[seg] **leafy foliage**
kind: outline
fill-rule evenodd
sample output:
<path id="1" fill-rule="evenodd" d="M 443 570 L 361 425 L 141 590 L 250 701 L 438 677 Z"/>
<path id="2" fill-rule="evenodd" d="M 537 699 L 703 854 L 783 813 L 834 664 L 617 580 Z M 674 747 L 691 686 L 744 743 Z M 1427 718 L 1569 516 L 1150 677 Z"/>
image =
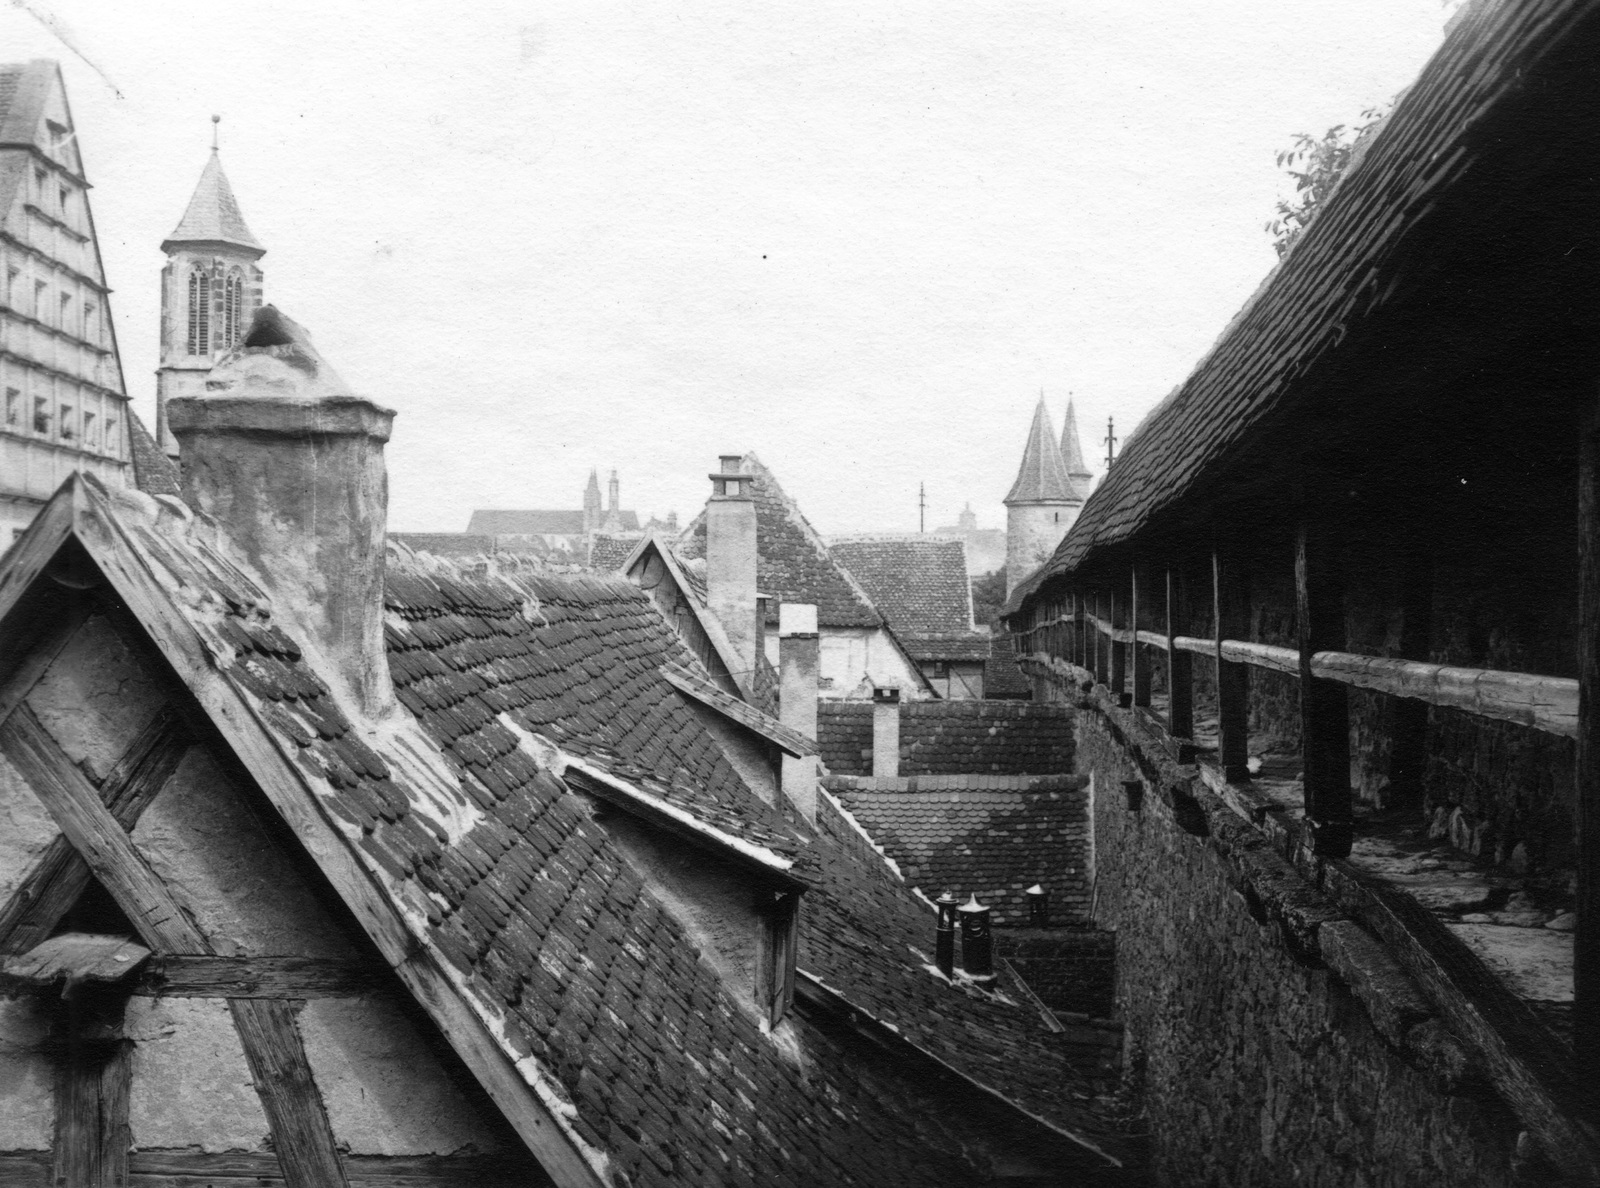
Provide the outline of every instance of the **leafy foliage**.
<path id="1" fill-rule="evenodd" d="M 999 620 L 1005 601 L 1005 572 L 1001 569 L 973 578 L 971 582 L 974 621 L 978 625 L 988 625 L 998 633 L 1002 630 Z"/>
<path id="2" fill-rule="evenodd" d="M 1295 134 L 1291 147 L 1277 153 L 1276 162 L 1296 182 L 1293 199 L 1277 201 L 1276 216 L 1264 226 L 1280 259 L 1287 252 L 1331 194 L 1353 159 L 1355 149 L 1362 137 L 1383 120 L 1390 105 L 1365 109 L 1358 125 L 1335 125 L 1319 138 L 1303 133 Z"/>

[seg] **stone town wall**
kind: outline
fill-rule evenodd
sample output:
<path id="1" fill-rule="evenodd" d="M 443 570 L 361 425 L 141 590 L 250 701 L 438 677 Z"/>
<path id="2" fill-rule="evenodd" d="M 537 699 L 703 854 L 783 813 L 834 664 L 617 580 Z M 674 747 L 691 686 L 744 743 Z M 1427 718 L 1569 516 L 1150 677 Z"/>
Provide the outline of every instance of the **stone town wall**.
<path id="1" fill-rule="evenodd" d="M 1116 931 L 1116 993 L 1126 1032 L 1125 1063 L 1143 1090 L 1158 1184 L 1414 1188 L 1511 1185 L 1518 1125 L 1496 1096 L 1473 1093 L 1460 1074 L 1462 1051 L 1437 1019 L 1402 1018 L 1394 999 L 1417 993 L 1359 926 L 1328 911 L 1314 932 L 1319 955 L 1299 951 L 1289 919 L 1316 919 L 1318 894 L 1199 782 L 1170 764 L 1127 712 L 1103 709 L 1104 698 L 1077 714 L 1080 770 L 1094 772 L 1098 927 Z M 1143 778 L 1148 786 L 1137 811 L 1129 810 L 1121 781 Z M 1175 784 L 1190 798 L 1159 794 Z"/>

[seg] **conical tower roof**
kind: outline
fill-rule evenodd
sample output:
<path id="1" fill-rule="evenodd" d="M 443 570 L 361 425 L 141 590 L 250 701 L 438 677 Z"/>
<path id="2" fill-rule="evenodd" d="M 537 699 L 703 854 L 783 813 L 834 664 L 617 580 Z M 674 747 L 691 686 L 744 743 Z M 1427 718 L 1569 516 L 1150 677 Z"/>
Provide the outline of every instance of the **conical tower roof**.
<path id="1" fill-rule="evenodd" d="M 175 245 L 200 242 L 225 244 L 264 255 L 265 249 L 255 238 L 244 221 L 239 206 L 221 166 L 218 152 L 214 148 L 178 227 L 162 244 L 162 251 L 170 251 Z"/>
<path id="2" fill-rule="evenodd" d="M 1079 498 L 1086 498 L 1093 476 L 1086 463 L 1080 442 L 1076 421 L 1074 402 L 1069 399 L 1065 415 L 1060 450 L 1067 473 Z"/>
<path id="3" fill-rule="evenodd" d="M 1016 480 L 1005 500 L 1005 504 L 1022 503 L 1082 503 L 1082 495 L 1077 492 L 1068 473 L 1042 396 L 1035 412 L 1023 458 Z"/>

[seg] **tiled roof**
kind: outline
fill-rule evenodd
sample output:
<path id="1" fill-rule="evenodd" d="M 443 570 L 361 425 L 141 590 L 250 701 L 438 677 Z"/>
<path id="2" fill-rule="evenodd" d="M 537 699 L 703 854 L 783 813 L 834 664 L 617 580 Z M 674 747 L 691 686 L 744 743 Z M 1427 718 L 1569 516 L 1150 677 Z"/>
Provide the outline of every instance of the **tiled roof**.
<path id="1" fill-rule="evenodd" d="M 1065 705 L 1011 701 L 954 700 L 901 702 L 900 709 L 901 774 L 905 775 L 980 774 L 1059 774 L 1074 771 L 1074 745 L 1071 709 Z M 867 775 L 871 773 L 872 703 L 826 699 L 819 704 L 818 739 L 826 767 L 836 775 Z"/>
<path id="2" fill-rule="evenodd" d="M 1069 913 L 1084 918 L 1088 908 L 1088 879 L 1085 863 L 1088 830 L 1087 795 L 1078 779 L 1070 776 L 1014 777 L 1007 778 L 950 776 L 887 780 L 835 776 L 827 784 L 867 832 L 898 863 L 907 880 L 932 898 L 947 890 L 963 899 L 975 893 L 980 902 L 993 908 L 995 924 L 1023 925 L 1028 921 L 1024 890 L 1037 883 L 1047 888 L 1057 921 Z"/>
<path id="3" fill-rule="evenodd" d="M 496 553 L 495 539 L 491 536 L 468 533 L 400 533 L 390 532 L 389 541 L 402 544 L 416 552 L 428 553 L 440 557 L 485 557 Z"/>
<path id="4" fill-rule="evenodd" d="M 395 908 L 424 960 L 435 962 L 577 1146 L 608 1162 L 615 1182 L 638 1186 L 819 1184 L 930 1188 L 983 1181 L 949 1122 L 916 1110 L 863 1064 L 838 1027 L 794 1015 L 790 1046 L 764 1034 L 608 831 L 606 812 L 568 788 L 533 736 L 760 845 L 781 849 L 791 835 L 753 797 L 659 672 L 660 660 L 683 652 L 642 592 L 622 581 L 584 576 L 462 579 L 448 565 L 393 553 L 389 570 L 389 658 L 404 716 L 355 726 L 296 639 L 287 601 L 231 557 L 227 540 L 143 496 L 79 476 L 56 497 L 72 501 L 69 518 L 48 506 L 30 531 L 37 535 L 65 522 L 95 525 L 85 544 L 140 608 L 166 604 L 147 624 L 185 623 L 169 644 L 206 653 L 191 668 L 237 692 L 246 713 L 225 723 L 224 737 L 264 730 Z M 1003 998 L 950 987 L 924 968 L 934 917 L 828 804 L 812 846 L 801 966 L 859 1011 L 896 1028 L 905 1041 L 1079 1140 L 1115 1152 L 1118 1137 L 1098 1119 L 1089 1088 L 1019 994 Z"/>
<path id="5" fill-rule="evenodd" d="M 539 534 L 562 535 L 578 535 L 584 532 L 584 512 L 580 509 L 570 510 L 475 510 L 470 517 L 467 533 L 487 535 L 528 535 Z"/>
<path id="6" fill-rule="evenodd" d="M 1069 399 L 1064 417 L 1060 450 L 1065 468 L 1080 496 L 1086 496 L 1093 476 L 1085 460 L 1079 437 L 1074 402 Z"/>
<path id="7" fill-rule="evenodd" d="M 883 621 L 866 592 L 833 558 L 823 540 L 778 483 L 771 471 L 752 453 L 742 459 L 744 472 L 751 474 L 756 509 L 758 540 L 758 589 L 772 596 L 768 606 L 768 623 L 777 623 L 778 606 L 783 602 L 816 604 L 820 627 L 878 627 Z M 705 518 L 703 512 L 686 529 L 679 548 L 686 557 L 703 558 L 705 551 Z"/>
<path id="8" fill-rule="evenodd" d="M 1004 503 L 1071 502 L 1080 501 L 1082 497 L 1067 472 L 1047 409 L 1042 396 L 1036 408 L 1016 480 L 1005 498 Z"/>
<path id="9" fill-rule="evenodd" d="M 41 134 L 41 119 L 52 76 L 59 68 L 55 62 L 45 59 L 34 59 L 25 63 L 11 63 L 0 66 L 0 143 L 19 145 L 34 145 Z"/>
<path id="10" fill-rule="evenodd" d="M 828 548 L 835 560 L 844 566 L 866 591 L 875 606 L 903 640 L 909 635 L 969 632 L 973 629 L 971 596 L 964 540 L 958 537 L 877 534 L 829 537 Z"/>
<path id="11" fill-rule="evenodd" d="M 163 245 L 163 251 L 171 244 L 191 242 L 219 242 L 262 251 L 263 247 L 254 237 L 245 223 L 239 206 L 221 166 L 218 152 L 214 148 L 179 225 L 167 238 Z"/>
<path id="12" fill-rule="evenodd" d="M 1439 224 L 1446 194 L 1472 177 L 1487 195 L 1505 188 L 1504 179 L 1521 169 L 1544 168 L 1553 149 L 1503 134 L 1493 116 L 1544 93 L 1528 81 L 1530 71 L 1569 52 L 1581 60 L 1593 56 L 1592 8 L 1575 0 L 1508 0 L 1504 3 L 1471 5 L 1288 253 L 1186 379 L 1134 432 L 1049 562 L 1013 591 L 1006 608 L 1014 613 L 1041 583 L 1079 566 L 1098 551 L 1127 539 L 1250 449 L 1328 386 L 1340 342 L 1357 339 L 1418 286 L 1436 288 L 1437 247 L 1454 233 Z M 1465 225 L 1473 236 L 1499 234 L 1484 230 L 1482 203 L 1469 203 Z M 1558 105 L 1546 117 L 1546 128 L 1571 119 Z M 1524 207 L 1513 204 L 1502 217 L 1525 221 Z M 1399 342 L 1416 329 L 1404 320 L 1395 332 Z M 1511 189 L 1512 203 L 1524 202 L 1523 191 Z M 1347 400 L 1338 415 L 1355 416 Z M 1332 385 L 1348 392 L 1347 377 Z"/>
<path id="13" fill-rule="evenodd" d="M 137 488 L 151 495 L 181 496 L 180 479 L 177 467 L 160 449 L 144 424 L 130 406 L 127 411 L 127 425 L 134 480 Z"/>
<path id="14" fill-rule="evenodd" d="M 991 650 L 985 669 L 984 687 L 986 697 L 1002 698 L 1032 696 L 1032 683 L 1019 668 L 1016 659 L 1014 640 L 1008 632 L 991 636 Z"/>
<path id="15" fill-rule="evenodd" d="M 618 571 L 644 538 L 643 534 L 619 535 L 595 533 L 589 541 L 588 567 L 600 573 L 614 573 Z"/>
<path id="16" fill-rule="evenodd" d="M 986 661 L 990 653 L 991 636 L 985 633 L 971 632 L 946 632 L 922 634 L 897 631 L 897 635 L 908 654 L 915 660 Z"/>

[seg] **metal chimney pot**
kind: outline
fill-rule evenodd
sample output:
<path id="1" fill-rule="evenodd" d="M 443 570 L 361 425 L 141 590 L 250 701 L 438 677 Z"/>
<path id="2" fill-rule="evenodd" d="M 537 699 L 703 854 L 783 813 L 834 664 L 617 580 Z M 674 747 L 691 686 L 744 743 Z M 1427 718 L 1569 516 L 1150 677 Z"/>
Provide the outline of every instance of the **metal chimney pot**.
<path id="1" fill-rule="evenodd" d="M 968 976 L 977 980 L 989 980 L 994 977 L 993 968 L 992 937 L 990 929 L 990 908 L 979 904 L 974 894 L 959 909 L 962 940 L 963 969 Z"/>
<path id="2" fill-rule="evenodd" d="M 1038 883 L 1024 891 L 1028 908 L 1028 919 L 1030 927 L 1045 928 L 1049 927 L 1049 892 Z"/>
<path id="3" fill-rule="evenodd" d="M 946 890 L 935 902 L 937 913 L 936 938 L 936 966 L 948 978 L 953 978 L 956 922 L 958 900 Z"/>

